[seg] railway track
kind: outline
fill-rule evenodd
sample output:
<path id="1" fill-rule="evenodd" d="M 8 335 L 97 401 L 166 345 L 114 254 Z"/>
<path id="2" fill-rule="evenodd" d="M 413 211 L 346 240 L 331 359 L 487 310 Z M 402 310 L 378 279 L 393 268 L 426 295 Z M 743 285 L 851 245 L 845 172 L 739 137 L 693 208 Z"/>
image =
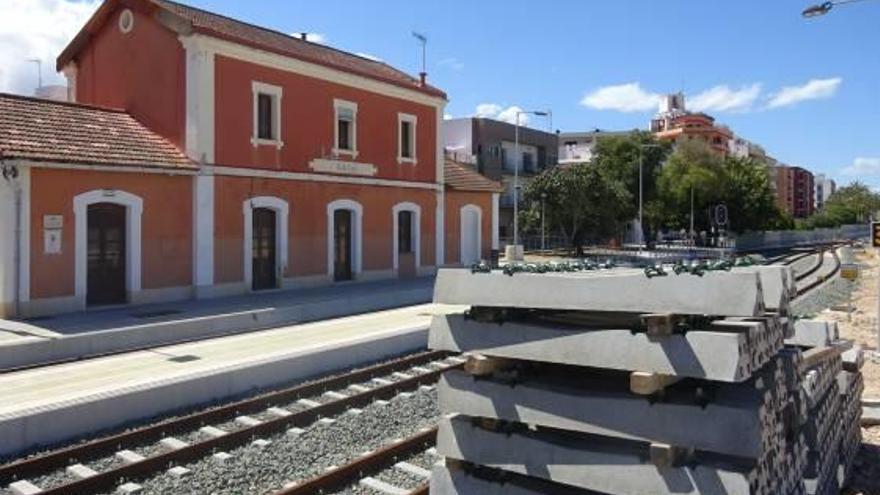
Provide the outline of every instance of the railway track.
<path id="1" fill-rule="evenodd" d="M 307 480 L 291 484 L 273 495 L 309 495 L 328 494 L 342 490 L 356 482 L 361 486 L 378 492 L 414 495 L 427 495 L 430 473 L 425 467 L 403 460 L 414 456 L 426 454 L 436 444 L 437 427 L 424 429 L 407 438 L 395 441 L 377 450 L 365 453 L 347 464 L 333 469 Z M 409 490 L 381 479 L 381 473 L 390 470 L 397 470 L 408 474 L 414 478 L 421 478 L 419 486 Z"/>
<path id="2" fill-rule="evenodd" d="M 442 352 L 423 352 L 385 363 L 273 392 L 77 445 L 0 466 L 0 486 L 10 484 L 10 491 L 39 489 L 41 494 L 78 494 L 112 492 L 125 480 L 138 480 L 163 472 L 170 466 L 179 466 L 213 455 L 223 455 L 227 451 L 285 431 L 294 432 L 319 420 L 365 406 L 377 400 L 387 400 L 401 393 L 435 383 L 443 371 L 461 366 L 463 360 Z M 32 482 L 62 469 L 69 473 L 70 480 L 57 485 L 44 487 Z M 83 463 L 111 464 L 109 468 L 102 471 L 92 470 Z M 146 445 L 148 456 L 138 453 Z M 176 437 L 188 434 L 189 442 Z"/>

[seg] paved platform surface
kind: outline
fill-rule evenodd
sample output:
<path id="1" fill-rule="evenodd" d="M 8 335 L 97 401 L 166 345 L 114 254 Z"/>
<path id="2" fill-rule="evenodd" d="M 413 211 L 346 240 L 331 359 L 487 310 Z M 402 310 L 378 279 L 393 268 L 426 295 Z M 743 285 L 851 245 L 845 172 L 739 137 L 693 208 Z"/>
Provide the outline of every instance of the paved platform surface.
<path id="1" fill-rule="evenodd" d="M 0 341 L 26 337 L 48 337 L 174 321 L 224 313 L 232 313 L 316 303 L 324 301 L 344 299 L 382 291 L 389 292 L 416 290 L 433 287 L 434 276 L 409 279 L 398 279 L 364 282 L 344 283 L 312 288 L 258 292 L 245 295 L 134 306 L 126 306 L 96 309 L 83 312 L 18 321 L 0 319 Z"/>
<path id="2" fill-rule="evenodd" d="M 159 349 L 140 351 L 0 375 L 0 418 L 19 415 L 27 411 L 112 393 L 119 390 L 148 386 L 154 382 L 167 381 L 260 362 L 287 355 L 354 339 L 377 338 L 413 328 L 427 328 L 432 314 L 438 309 L 433 305 L 427 304 L 342 318 L 288 326 L 280 328 L 165 347 Z"/>
<path id="3" fill-rule="evenodd" d="M 207 300 L 195 300 L 153 305 L 117 307 L 25 321 L 0 320 L 0 372 L 155 347 L 286 326 L 296 324 L 426 303 L 430 302 L 433 286 L 433 276 L 414 279 L 347 283 L 317 288 L 267 292 Z"/>

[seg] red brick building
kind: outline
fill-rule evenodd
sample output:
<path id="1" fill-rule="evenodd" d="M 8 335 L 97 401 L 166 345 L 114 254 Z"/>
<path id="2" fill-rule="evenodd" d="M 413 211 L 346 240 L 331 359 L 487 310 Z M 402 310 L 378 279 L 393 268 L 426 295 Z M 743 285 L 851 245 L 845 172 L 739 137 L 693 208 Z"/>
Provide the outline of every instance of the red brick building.
<path id="1" fill-rule="evenodd" d="M 57 67 L 67 75 L 71 104 L 55 103 L 2 95 L 0 118 L 0 233 L 0 314 L 35 315 L 80 310 L 90 305 L 142 303 L 243 293 L 251 291 L 434 273 L 437 266 L 476 261 L 498 245 L 490 227 L 497 224 L 497 195 L 489 184 L 473 190 L 446 187 L 441 133 L 445 93 L 388 65 L 280 33 L 165 0 L 107 0 L 58 58 Z"/>
<path id="2" fill-rule="evenodd" d="M 795 218 L 807 218 L 815 212 L 814 197 L 814 177 L 812 173 L 800 167 L 796 167 L 780 165 L 775 168 L 776 199 L 780 209 Z"/>

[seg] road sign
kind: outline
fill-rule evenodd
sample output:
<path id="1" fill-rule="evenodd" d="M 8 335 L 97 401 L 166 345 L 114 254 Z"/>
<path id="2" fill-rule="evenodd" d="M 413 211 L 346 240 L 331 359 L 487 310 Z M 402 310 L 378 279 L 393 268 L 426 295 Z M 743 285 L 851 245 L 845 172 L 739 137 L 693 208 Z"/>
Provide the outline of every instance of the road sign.
<path id="1" fill-rule="evenodd" d="M 875 248 L 880 248 L 880 222 L 872 222 L 871 227 L 872 225 L 872 246 Z"/>
<path id="2" fill-rule="evenodd" d="M 842 264 L 840 269 L 841 273 L 841 277 L 847 280 L 854 281 L 858 279 L 859 275 L 859 266 L 854 263 L 848 263 L 846 264 Z"/>

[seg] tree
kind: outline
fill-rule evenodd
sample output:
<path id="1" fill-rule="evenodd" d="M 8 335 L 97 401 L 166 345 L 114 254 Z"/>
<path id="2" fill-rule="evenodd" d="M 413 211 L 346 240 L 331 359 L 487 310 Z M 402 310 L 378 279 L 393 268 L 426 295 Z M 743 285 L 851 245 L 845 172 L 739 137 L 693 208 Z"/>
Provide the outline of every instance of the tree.
<path id="1" fill-rule="evenodd" d="M 837 227 L 841 225 L 867 222 L 880 208 L 880 195 L 874 192 L 867 186 L 857 181 L 852 184 L 840 188 L 830 197 L 821 210 L 802 223 L 805 228 L 824 228 Z"/>
<path id="2" fill-rule="evenodd" d="M 727 157 L 724 161 L 723 172 L 723 189 L 722 202 L 728 207 L 729 230 L 740 233 L 751 230 L 766 230 L 778 225 L 786 223 L 782 218 L 782 214 L 777 205 L 768 167 L 752 158 Z"/>
<path id="3" fill-rule="evenodd" d="M 619 205 L 623 213 L 629 214 L 629 219 L 636 218 L 638 213 L 639 183 L 640 179 L 639 169 L 640 157 L 642 161 L 643 210 L 645 238 L 650 238 L 650 232 L 660 227 L 663 220 L 662 210 L 658 201 L 657 181 L 663 164 L 671 149 L 671 144 L 658 142 L 651 133 L 643 131 L 635 131 L 626 135 L 599 137 L 593 152 L 594 156 L 591 163 L 609 174 L 611 178 L 622 183 L 633 199 L 632 203 Z"/>
<path id="4" fill-rule="evenodd" d="M 693 197 L 694 226 L 697 231 L 709 229 L 710 223 L 708 214 L 709 208 L 723 200 L 724 175 L 722 158 L 705 143 L 701 141 L 685 141 L 677 146 L 664 165 L 658 180 L 658 194 L 663 205 L 663 210 L 666 226 L 674 228 L 689 228 L 691 213 L 691 200 Z"/>
<path id="5" fill-rule="evenodd" d="M 631 203 L 632 197 L 621 182 L 613 178 L 610 174 L 591 164 L 577 164 L 568 166 L 560 166 L 544 171 L 527 185 L 524 191 L 524 199 L 532 204 L 532 209 L 540 209 L 543 194 L 547 226 L 563 234 L 578 254 L 582 255 L 582 245 L 588 241 L 605 241 L 619 233 L 623 223 L 633 218 L 629 211 L 619 206 Z"/>

